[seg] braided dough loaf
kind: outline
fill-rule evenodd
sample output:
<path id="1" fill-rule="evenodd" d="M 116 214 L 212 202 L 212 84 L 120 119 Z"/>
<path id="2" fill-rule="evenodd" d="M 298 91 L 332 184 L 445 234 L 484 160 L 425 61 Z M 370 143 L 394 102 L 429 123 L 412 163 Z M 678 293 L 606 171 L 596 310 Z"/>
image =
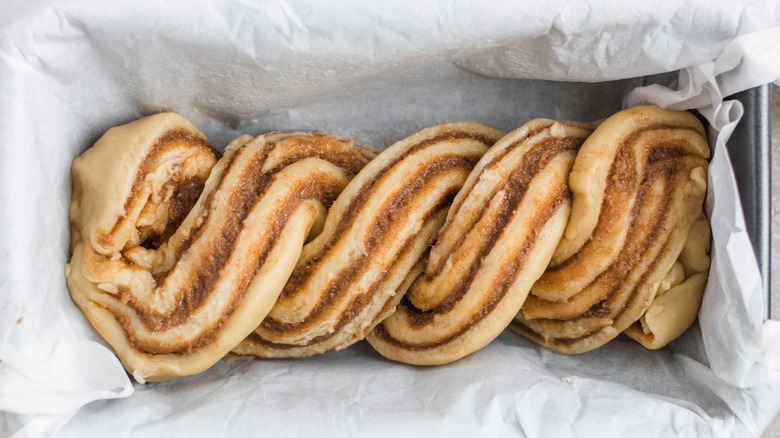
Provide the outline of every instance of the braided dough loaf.
<path id="1" fill-rule="evenodd" d="M 536 119 L 507 135 L 478 123 L 460 122 L 430 127 L 400 141 L 380 154 L 342 138 L 320 132 L 273 133 L 235 138 L 220 159 L 201 132 L 181 116 L 166 112 L 111 129 L 73 163 L 74 190 L 71 206 L 72 258 L 65 271 L 72 298 L 137 381 L 160 381 L 201 372 L 228 353 L 264 357 L 303 357 L 346 347 L 364 338 L 384 357 L 411 364 L 428 365 L 452 362 L 485 346 L 508 325 L 541 345 L 563 353 L 581 353 L 602 345 L 623 331 L 648 348 L 660 348 L 683 333 L 695 319 L 709 268 L 710 227 L 702 212 L 709 152 L 703 127 L 693 115 L 646 106 L 623 111 L 597 125 Z"/>

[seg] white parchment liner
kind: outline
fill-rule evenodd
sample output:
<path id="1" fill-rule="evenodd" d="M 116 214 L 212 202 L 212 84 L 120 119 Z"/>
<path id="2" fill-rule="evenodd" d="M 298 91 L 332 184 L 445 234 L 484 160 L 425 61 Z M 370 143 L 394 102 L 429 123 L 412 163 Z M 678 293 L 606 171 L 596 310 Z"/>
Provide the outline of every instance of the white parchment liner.
<path id="1" fill-rule="evenodd" d="M 408 436 L 712 435 L 758 435 L 780 407 L 780 322 L 766 321 L 758 268 L 748 239 L 725 143 L 743 112 L 739 103 L 722 101 L 724 96 L 780 78 L 780 6 L 764 2 L 657 2 L 629 6 L 617 1 L 477 2 L 269 2 L 147 1 L 18 1 L 4 2 L 0 16 L 0 411 L 0 435 L 36 436 L 54 434 L 65 436 L 230 435 Z M 713 267 L 697 325 L 669 347 L 652 353 L 623 337 L 589 354 L 571 357 L 548 352 L 508 331 L 480 352 L 448 366 L 420 369 L 384 361 L 364 343 L 307 360 L 221 362 L 201 375 L 162 384 L 133 386 L 119 363 L 71 301 L 64 283 L 63 266 L 68 258 L 67 208 L 70 195 L 70 162 L 108 128 L 160 110 L 175 110 L 190 118 L 220 148 L 237 133 L 319 128 L 383 147 L 423 127 L 447 121 L 474 120 L 509 131 L 535 116 L 589 121 L 616 112 L 632 89 L 648 83 L 669 84 L 676 74 L 592 84 L 515 80 L 521 78 L 598 82 L 679 71 L 679 81 L 671 88 L 648 86 L 631 93 L 626 104 L 649 102 L 677 109 L 699 109 L 717 130 L 707 205 L 713 228 Z"/>

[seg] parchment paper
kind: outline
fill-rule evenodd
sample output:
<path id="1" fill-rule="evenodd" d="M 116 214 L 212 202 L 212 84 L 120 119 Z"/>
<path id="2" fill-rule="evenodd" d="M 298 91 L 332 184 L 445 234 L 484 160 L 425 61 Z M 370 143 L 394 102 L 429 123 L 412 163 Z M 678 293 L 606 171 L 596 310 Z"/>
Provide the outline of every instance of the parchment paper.
<path id="1" fill-rule="evenodd" d="M 738 103 L 721 101 L 724 96 L 780 78 L 780 5 L 763 2 L 658 2 L 629 6 L 617 1 L 477 2 L 214 2 L 202 1 L 58 1 L 4 1 L 0 24 L 0 411 L 0 435 L 116 436 L 295 435 L 340 436 L 542 436 L 759 435 L 780 407 L 780 323 L 765 320 L 757 265 L 747 237 L 736 188 L 724 144 L 743 112 Z M 70 196 L 70 162 L 110 127 L 161 110 L 175 110 L 189 118 L 221 148 L 236 134 L 297 129 L 323 129 L 383 148 L 421 128 L 446 121 L 475 120 L 508 131 L 536 116 L 591 121 L 621 109 L 631 89 L 654 83 L 629 95 L 627 105 L 648 101 L 678 109 L 699 108 L 716 129 L 707 208 L 713 227 L 713 265 L 698 324 L 667 348 L 651 353 L 624 336 L 593 352 L 571 357 L 549 352 L 508 331 L 482 351 L 450 365 L 432 368 L 409 367 L 383 360 L 365 343 L 310 359 L 221 362 L 203 374 L 161 384 L 133 385 L 112 353 L 72 303 L 64 283 L 63 266 L 68 259 L 67 209 Z M 582 83 L 523 80 L 517 78 L 588 82 Z M 666 72 L 671 74 L 606 82 Z"/>

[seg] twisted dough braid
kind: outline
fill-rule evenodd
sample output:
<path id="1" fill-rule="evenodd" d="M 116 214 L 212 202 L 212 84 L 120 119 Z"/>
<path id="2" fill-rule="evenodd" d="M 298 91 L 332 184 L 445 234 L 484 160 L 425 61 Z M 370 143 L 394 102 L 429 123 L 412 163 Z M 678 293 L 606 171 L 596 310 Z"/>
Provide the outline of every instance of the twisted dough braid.
<path id="1" fill-rule="evenodd" d="M 219 160 L 203 134 L 178 114 L 160 114 L 112 129 L 73 163 L 74 191 L 71 207 L 72 259 L 65 269 L 73 299 L 137 381 L 160 381 L 203 371 L 229 352 L 260 357 L 303 357 L 345 347 L 366 337 L 378 352 L 393 360 L 422 365 L 443 364 L 470 354 L 490 342 L 508 325 L 546 347 L 565 353 L 583 352 L 603 344 L 623 331 L 649 348 L 659 348 L 681 334 L 694 321 L 709 267 L 709 225 L 701 213 L 709 151 L 701 124 L 690 114 L 639 106 L 609 118 L 599 126 L 536 119 L 507 135 L 478 123 L 460 122 L 431 127 L 398 142 L 378 155 L 347 140 L 320 132 L 275 133 L 235 138 Z"/>
<path id="2" fill-rule="evenodd" d="M 653 106 L 641 106 L 620 112 L 603 122 L 583 145 L 574 164 L 570 179 L 573 196 L 572 212 L 564 236 L 553 257 L 551 265 L 534 286 L 513 326 L 516 330 L 548 348 L 565 353 L 581 353 L 602 345 L 639 320 L 654 299 L 660 283 L 673 267 L 684 247 L 692 225 L 701 214 L 706 188 L 709 149 L 702 124 L 691 113 L 666 111 Z M 694 280 L 703 289 L 703 280 Z"/>
<path id="3" fill-rule="evenodd" d="M 418 277 L 396 311 L 371 333 L 368 340 L 377 351 L 391 359 L 419 365 L 443 364 L 458 359 L 483 347 L 507 327 L 521 307 L 531 286 L 544 271 L 564 231 L 570 210 L 568 175 L 578 149 L 592 131 L 587 127 L 572 123 L 538 119 L 530 122 L 499 140 L 481 160 L 454 201 L 435 246 L 431 249 L 424 273 Z"/>
<path id="4" fill-rule="evenodd" d="M 322 233 L 304 248 L 301 258 L 275 306 L 251 336 L 233 350 L 238 354 L 265 357 L 295 357 L 308 356 L 336 348 L 343 348 L 361 339 L 394 309 L 403 294 L 402 284 L 435 237 L 444 220 L 452 199 L 460 189 L 474 166 L 491 145 L 502 136 L 501 132 L 476 123 L 460 122 L 428 128 L 393 145 L 368 164 L 350 183 L 331 208 Z"/>
<path id="5" fill-rule="evenodd" d="M 126 368 L 139 381 L 158 381 L 201 372 L 217 361 L 254 329 L 270 310 L 296 263 L 308 234 L 321 224 L 328 207 L 351 178 L 369 161 L 370 155 L 350 141 L 321 133 L 276 133 L 257 137 L 241 136 L 231 143 L 218 163 L 204 136 L 180 115 L 162 113 L 110 130 L 91 148 L 73 162 L 74 192 L 71 213 L 74 241 L 73 257 L 65 272 L 72 297 L 99 333 L 110 343 Z"/>

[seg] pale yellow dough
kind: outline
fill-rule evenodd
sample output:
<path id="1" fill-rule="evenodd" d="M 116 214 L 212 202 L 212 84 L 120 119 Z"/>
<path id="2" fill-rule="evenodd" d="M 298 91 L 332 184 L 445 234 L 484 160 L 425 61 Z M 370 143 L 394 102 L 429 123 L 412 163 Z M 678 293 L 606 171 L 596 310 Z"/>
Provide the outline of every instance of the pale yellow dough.
<path id="1" fill-rule="evenodd" d="M 659 284 L 655 298 L 640 319 L 626 330 L 626 334 L 649 349 L 660 349 L 684 333 L 696 319 L 706 284 L 710 262 L 709 254 L 711 232 L 707 218 L 702 214 L 691 227 L 687 240 L 678 260 Z"/>

